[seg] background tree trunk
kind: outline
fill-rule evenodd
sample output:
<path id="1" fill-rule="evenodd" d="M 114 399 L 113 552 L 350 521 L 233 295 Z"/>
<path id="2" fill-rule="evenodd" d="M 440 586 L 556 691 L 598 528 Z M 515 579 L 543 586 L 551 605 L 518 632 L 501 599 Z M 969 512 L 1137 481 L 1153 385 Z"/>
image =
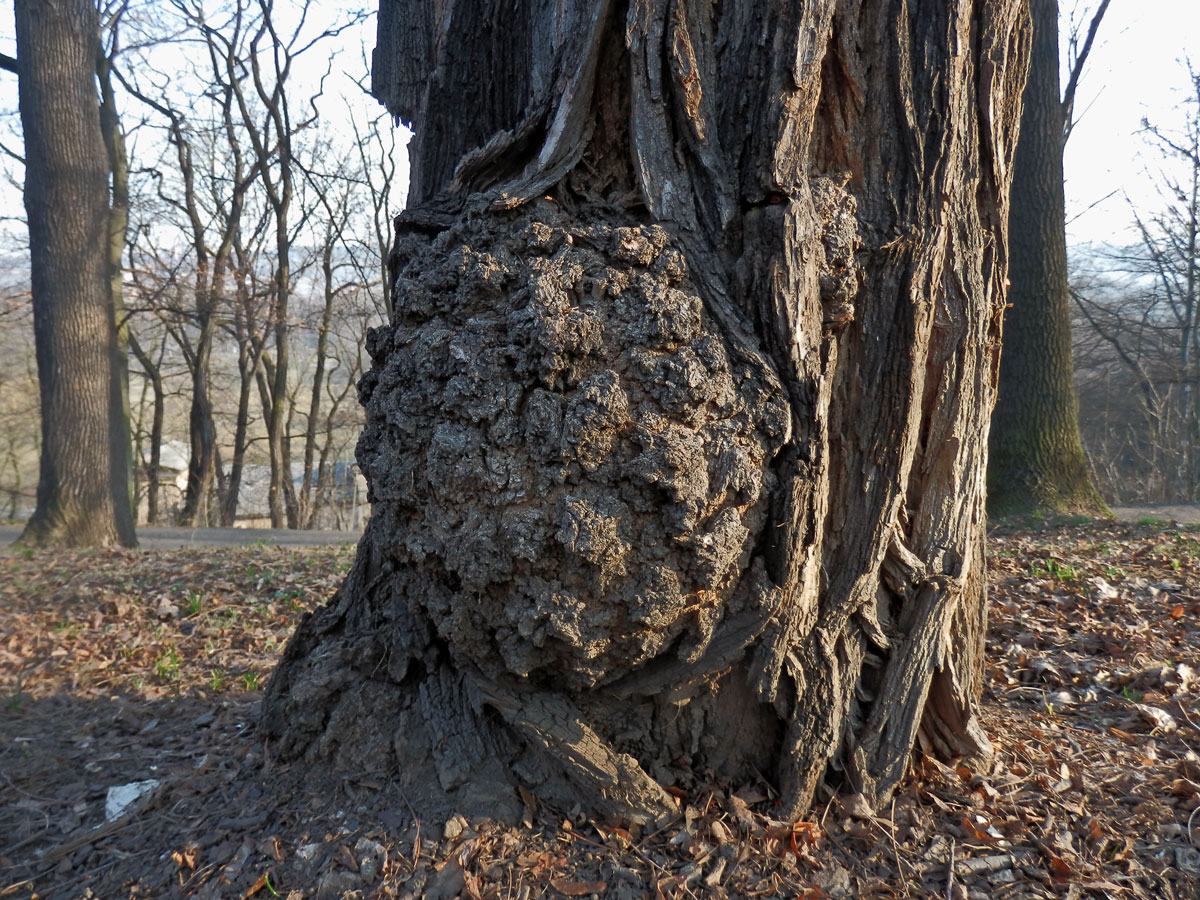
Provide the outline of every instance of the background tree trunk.
<path id="1" fill-rule="evenodd" d="M 332 602 L 300 625 L 269 687 L 264 716 L 274 755 L 394 772 L 417 811 L 518 812 L 516 781 L 546 800 L 657 822 L 674 814 L 669 787 L 709 768 L 733 779 L 774 772 L 784 817 L 802 816 L 822 780 L 884 802 L 902 776 L 914 745 L 947 756 L 988 753 L 988 739 L 975 718 L 986 604 L 983 573 L 985 446 L 1005 298 L 1008 185 L 1028 48 L 1027 16 L 1019 0 L 910 6 L 877 0 L 832 0 L 767 6 L 695 2 L 505 3 L 451 2 L 436 17 L 426 3 L 383 2 L 373 91 L 415 130 L 409 207 L 399 219 L 392 323 L 367 340 L 374 365 L 359 388 L 369 419 L 358 449 L 374 509 L 353 570 Z"/>
<path id="2" fill-rule="evenodd" d="M 99 29 L 97 8 L 90 0 L 50 2 L 15 2 L 20 107 L 26 150 L 25 202 L 30 236 L 36 350 L 41 404 L 42 438 L 37 506 L 22 535 L 23 543 L 79 546 L 136 545 L 129 487 L 129 458 L 117 443 L 130 440 L 123 418 L 118 367 L 113 364 L 118 340 L 109 277 L 109 161 L 101 134 L 96 78 Z"/>
<path id="3" fill-rule="evenodd" d="M 112 350 L 113 377 L 111 383 L 110 444 L 114 466 L 124 470 L 123 482 L 128 495 L 127 503 L 117 503 L 115 512 L 118 518 L 129 516 L 129 521 L 118 522 L 118 533 L 133 534 L 136 524 L 135 464 L 133 459 L 129 394 L 129 330 L 123 290 L 124 276 L 123 256 L 125 250 L 129 216 L 129 169 L 125 138 L 112 81 L 112 63 L 119 46 L 119 13 L 110 24 L 112 45 L 110 52 L 97 43 L 96 74 L 100 92 L 99 109 L 101 133 L 109 161 L 110 193 L 107 250 L 107 271 L 116 338 Z"/>
<path id="4" fill-rule="evenodd" d="M 161 360 L 162 356 L 161 347 L 157 363 L 145 352 L 136 338 L 131 333 L 129 346 L 142 368 L 142 375 L 153 394 L 151 427 L 149 433 L 149 460 L 139 459 L 144 465 L 146 473 L 146 494 L 147 502 L 146 525 L 159 525 L 161 453 L 164 430 L 165 408 L 165 396 Z"/>
<path id="5" fill-rule="evenodd" d="M 989 512 L 994 515 L 1027 514 L 1036 510 L 1109 516 L 1108 508 L 1093 484 L 1080 439 L 1072 350 L 1067 270 L 1063 161 L 1064 115 L 1059 89 L 1058 0 L 1030 0 L 1034 34 L 1029 79 L 1025 90 L 1020 136 L 1014 164 L 1010 228 L 1012 234 L 1010 308 L 1006 313 L 1004 351 L 1002 355 L 998 396 L 989 439 Z"/>

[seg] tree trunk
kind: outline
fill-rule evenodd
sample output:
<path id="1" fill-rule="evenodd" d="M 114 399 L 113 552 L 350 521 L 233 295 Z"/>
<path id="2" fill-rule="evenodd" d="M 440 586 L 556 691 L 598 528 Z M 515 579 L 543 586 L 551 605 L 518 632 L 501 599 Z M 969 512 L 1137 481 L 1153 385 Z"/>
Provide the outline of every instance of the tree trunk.
<path id="1" fill-rule="evenodd" d="M 359 386 L 368 421 L 357 450 L 374 509 L 353 570 L 333 600 L 302 623 L 272 680 L 264 708 L 273 755 L 395 772 L 417 811 L 517 812 L 517 784 L 548 801 L 657 822 L 675 814 L 667 788 L 709 768 L 734 779 L 774 772 L 783 817 L 804 815 L 822 781 L 884 802 L 903 775 L 914 745 L 946 756 L 988 753 L 988 739 L 975 718 L 984 626 L 984 469 L 1007 271 L 1008 184 L 1029 40 L 1020 0 L 909 5 L 873 0 L 757 5 L 651 0 L 620 2 L 449 3 L 436 17 L 425 3 L 383 3 L 373 88 L 392 113 L 414 123 L 410 207 L 400 216 L 392 322 L 367 338 L 374 366 Z"/>
<path id="2" fill-rule="evenodd" d="M 221 526 L 232 527 L 236 522 L 238 504 L 246 451 L 249 420 L 249 405 L 253 376 L 248 363 L 243 365 L 239 350 L 239 388 L 232 455 L 225 495 L 222 500 L 221 517 Z"/>
<path id="3" fill-rule="evenodd" d="M 152 420 L 149 438 L 150 442 L 150 459 L 146 467 L 147 481 L 147 525 L 158 525 L 159 519 L 161 452 L 164 430 L 165 408 L 165 393 L 161 365 L 162 354 L 160 349 L 159 362 L 155 362 L 141 347 L 136 338 L 130 333 L 128 345 L 143 368 L 143 376 L 150 384 L 153 396 Z"/>
<path id="4" fill-rule="evenodd" d="M 129 171 L 125 137 L 112 84 L 112 61 L 97 43 L 96 73 L 100 91 L 99 113 L 102 137 L 109 162 L 110 182 L 110 203 L 107 241 L 108 279 L 116 337 L 112 350 L 113 377 L 111 383 L 110 445 L 114 455 L 113 466 L 124 471 L 123 479 L 128 501 L 116 504 L 116 516 L 130 518 L 117 524 L 119 533 L 133 534 L 136 523 L 136 501 L 134 460 L 132 451 L 129 391 L 129 328 L 123 289 L 124 274 L 123 257 L 126 246 L 129 212 Z"/>
<path id="5" fill-rule="evenodd" d="M 256 338 L 251 315 L 253 304 L 246 282 L 246 268 L 239 262 L 235 286 L 237 301 L 234 314 L 235 322 L 235 335 L 238 345 L 239 391 L 229 474 L 221 511 L 221 525 L 231 528 L 236 522 L 240 491 L 248 441 L 251 394 L 261 362 L 265 338 Z"/>
<path id="6" fill-rule="evenodd" d="M 1108 508 L 1093 484 L 1080 441 L 1072 351 L 1066 253 L 1063 160 L 1064 119 L 1059 91 L 1058 0 L 1031 0 L 1033 45 L 1013 175 L 1010 221 L 1012 239 L 1010 307 L 1006 316 L 998 395 L 989 441 L 989 512 L 994 515 L 1027 514 L 1039 510 L 1109 516 Z"/>
<path id="7" fill-rule="evenodd" d="M 268 487 L 268 505 L 272 528 L 298 528 L 293 503 L 289 502 L 291 483 L 290 458 L 290 436 L 287 429 L 288 393 L 288 379 L 290 348 L 288 313 L 290 277 L 288 263 L 282 254 L 290 252 L 289 242 L 284 239 L 287 233 L 286 212 L 285 208 L 278 228 L 281 236 L 277 247 L 278 259 L 275 277 L 275 297 L 273 301 L 274 366 L 270 378 L 270 406 L 264 406 L 270 467 L 270 479 Z"/>
<path id="8" fill-rule="evenodd" d="M 321 403 L 325 386 L 328 343 L 337 293 L 334 281 L 333 258 L 335 234 L 328 233 L 322 251 L 321 269 L 322 267 L 323 304 L 320 322 L 317 332 L 315 359 L 304 438 L 302 478 L 298 503 L 300 528 L 311 529 L 316 527 L 317 502 L 314 496 L 314 464 L 316 456 L 316 439 L 320 423 Z"/>
<path id="9" fill-rule="evenodd" d="M 196 278 L 204 284 L 198 284 L 196 293 L 198 334 L 191 369 L 191 403 L 189 409 L 189 440 L 191 451 L 189 459 L 187 484 L 183 504 L 178 517 L 178 525 L 185 527 L 207 526 L 213 524 L 209 512 L 209 501 L 216 473 L 217 434 L 210 392 L 211 355 L 215 328 L 214 289 L 208 283 L 203 267 Z"/>
<path id="10" fill-rule="evenodd" d="M 99 28 L 96 6 L 88 0 L 62 0 L 54 3 L 19 1 L 15 3 L 20 105 L 26 152 L 25 201 L 30 237 L 35 339 L 41 407 L 42 443 L 36 508 L 20 539 L 26 544 L 82 546 L 136 545 L 129 489 L 128 456 L 116 444 L 128 440 L 127 428 L 122 435 L 119 374 L 115 365 L 117 335 L 109 278 L 109 162 L 101 133 L 95 74 Z"/>
<path id="11" fill-rule="evenodd" d="M 190 451 L 187 482 L 183 503 L 178 516 L 178 524 L 185 527 L 211 524 L 208 507 L 216 466 L 217 436 L 211 394 L 211 356 L 215 334 L 217 306 L 223 290 L 232 230 L 237 227 L 237 220 L 232 218 L 225 223 L 220 250 L 215 254 L 210 251 L 208 243 L 208 222 L 202 211 L 201 195 L 197 187 L 192 141 L 183 116 L 174 109 L 160 105 L 158 109 L 168 116 L 170 141 L 175 145 L 183 187 L 182 206 L 187 214 L 194 258 L 193 294 L 195 309 L 195 337 L 190 336 L 192 329 L 181 330 L 180 345 L 189 363 L 191 379 L 191 401 L 189 409 L 189 441 Z M 231 206 L 240 213 L 240 195 L 236 189 Z M 190 353 L 184 344 L 193 341 L 194 348 Z"/>

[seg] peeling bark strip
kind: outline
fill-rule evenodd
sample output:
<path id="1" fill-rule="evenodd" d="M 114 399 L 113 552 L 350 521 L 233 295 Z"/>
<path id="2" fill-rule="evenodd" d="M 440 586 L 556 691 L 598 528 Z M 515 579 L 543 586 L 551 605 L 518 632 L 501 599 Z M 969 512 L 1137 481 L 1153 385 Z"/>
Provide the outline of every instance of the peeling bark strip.
<path id="1" fill-rule="evenodd" d="M 360 388 L 369 419 L 358 452 L 375 508 L 354 569 L 336 597 L 299 628 L 269 688 L 264 717 L 278 755 L 394 770 L 409 800 L 424 811 L 518 812 L 517 784 L 544 799 L 656 822 L 673 814 L 664 790 L 707 768 L 734 779 L 775 771 L 785 816 L 803 816 L 820 784 L 846 785 L 883 803 L 901 778 L 914 745 L 946 756 L 987 753 L 988 741 L 974 718 L 986 609 L 983 569 L 985 436 L 994 394 L 1007 262 L 1008 191 L 1029 42 L 1028 16 L 1020 0 L 924 4 L 831 0 L 769 5 L 640 0 L 589 3 L 383 0 L 373 91 L 415 130 L 410 205 L 398 221 L 393 322 L 369 337 L 374 367 Z"/>

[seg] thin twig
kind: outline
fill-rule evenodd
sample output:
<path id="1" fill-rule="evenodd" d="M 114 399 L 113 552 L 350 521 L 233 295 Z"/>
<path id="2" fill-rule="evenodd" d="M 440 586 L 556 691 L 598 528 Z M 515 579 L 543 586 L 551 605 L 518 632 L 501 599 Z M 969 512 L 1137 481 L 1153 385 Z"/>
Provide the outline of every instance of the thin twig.
<path id="1" fill-rule="evenodd" d="M 949 859 L 947 871 L 946 900 L 953 900 L 954 874 L 954 868 L 956 849 L 955 838 L 951 838 Z"/>
<path id="2" fill-rule="evenodd" d="M 671 873 L 648 856 L 638 847 L 636 842 L 629 840 L 627 844 L 628 849 L 650 866 L 651 870 L 656 881 L 662 877 L 670 877 Z M 566 833 L 571 841 L 580 841 L 584 843 L 604 850 L 620 859 L 619 855 L 611 846 L 593 841 L 573 830 Z M 697 900 L 696 896 L 685 883 L 681 883 L 679 886 L 687 896 Z M 710 857 L 710 853 L 698 862 L 702 863 Z M 592 828 L 597 827 L 592 822 Z M 559 834 L 563 833 L 560 828 Z M 644 835 L 643 840 L 647 839 Z"/>
<path id="3" fill-rule="evenodd" d="M 86 844 L 95 843 L 110 836 L 133 822 L 137 818 L 136 814 L 130 813 L 118 819 L 101 824 L 85 832 L 67 840 L 47 850 L 41 857 L 44 860 L 56 859 L 73 852 Z"/>
<path id="4" fill-rule="evenodd" d="M 1082 47 L 1071 64 L 1069 76 L 1061 107 L 1063 116 L 1064 142 L 1070 136 L 1074 123 L 1074 103 L 1077 87 L 1093 44 L 1097 32 L 1111 0 L 1102 0 L 1092 18 Z"/>
<path id="5" fill-rule="evenodd" d="M 1187 712 L 1182 703 L 1178 703 L 1177 706 L 1179 711 L 1190 726 L 1196 731 L 1200 732 L 1200 728 Z"/>
<path id="6" fill-rule="evenodd" d="M 45 837 L 49 832 L 48 824 L 42 831 L 28 836 L 24 839 L 9 847 L 7 852 L 15 854 L 15 852 Z M 1 892 L 0 896 L 5 896 Z"/>
<path id="7" fill-rule="evenodd" d="M 895 835 L 895 828 L 896 824 L 895 815 L 895 797 L 893 796 L 891 803 L 891 809 L 890 813 L 892 828 L 888 830 L 895 860 L 896 860 L 897 869 L 905 895 L 909 894 L 908 883 L 898 850 L 898 846 Z"/>

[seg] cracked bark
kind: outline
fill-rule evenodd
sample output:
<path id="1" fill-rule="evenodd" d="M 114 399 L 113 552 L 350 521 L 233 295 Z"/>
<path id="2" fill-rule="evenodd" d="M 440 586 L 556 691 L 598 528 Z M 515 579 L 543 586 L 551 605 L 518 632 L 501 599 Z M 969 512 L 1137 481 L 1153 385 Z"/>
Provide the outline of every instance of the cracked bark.
<path id="1" fill-rule="evenodd" d="M 500 5 L 480 0 L 427 4 L 383 2 L 372 89 L 415 132 L 409 206 L 398 220 L 393 321 L 367 342 L 375 365 L 360 387 L 369 420 L 358 450 L 374 507 L 355 568 L 338 594 L 300 627 L 268 689 L 264 721 L 276 755 L 355 768 L 391 768 L 423 810 L 519 811 L 516 784 L 547 800 L 659 823 L 673 812 L 662 790 L 708 768 L 732 779 L 773 772 L 786 817 L 803 816 L 820 784 L 853 788 L 883 804 L 902 776 L 914 746 L 945 755 L 987 754 L 987 737 L 975 719 L 986 608 L 983 563 L 986 426 L 994 396 L 1007 264 L 1008 191 L 1028 46 L 1027 10 L 1017 0 L 933 5 L 835 0 L 768 7 L 690 2 L 520 3 L 491 28 Z M 457 750 L 450 735 L 476 735 Z"/>

